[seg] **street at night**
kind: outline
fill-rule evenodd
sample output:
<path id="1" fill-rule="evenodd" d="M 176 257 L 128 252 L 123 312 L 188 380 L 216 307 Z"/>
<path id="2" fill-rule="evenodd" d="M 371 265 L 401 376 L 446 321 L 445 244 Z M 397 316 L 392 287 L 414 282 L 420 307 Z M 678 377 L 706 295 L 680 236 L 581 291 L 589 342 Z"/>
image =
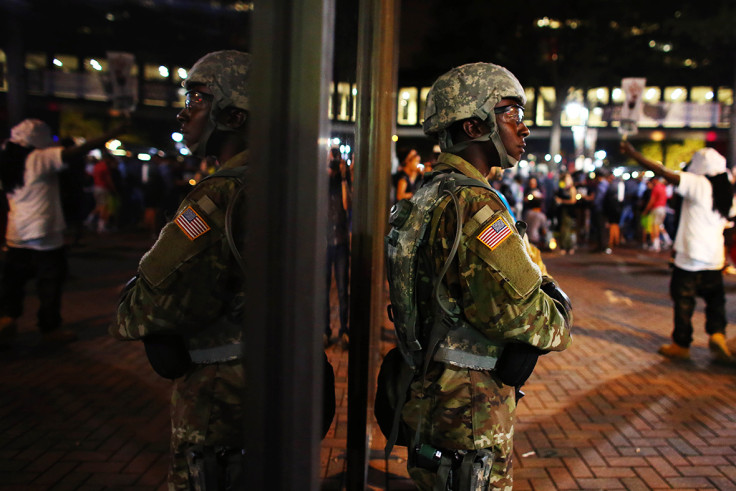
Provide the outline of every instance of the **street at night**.
<path id="1" fill-rule="evenodd" d="M 590 489 L 736 489 L 736 368 L 711 364 L 701 304 L 697 305 L 692 362 L 671 362 L 655 352 L 670 337 L 673 310 L 668 295 L 668 252 L 657 253 L 620 247 L 611 255 L 578 253 L 569 257 L 547 252 L 543 257 L 550 271 L 572 299 L 575 311 L 574 344 L 567 351 L 542 357 L 524 392 L 517 414 L 514 461 L 515 486 L 517 490 Z M 138 259 L 151 243 L 144 234 L 112 233 L 85 237 L 81 245 L 70 248 L 70 275 L 63 303 L 64 324 L 79 333 L 79 340 L 59 348 L 44 347 L 35 326 L 36 297 L 29 294 L 15 347 L 0 353 L 1 393 L 0 489 L 137 489 L 165 489 L 169 432 L 168 403 L 171 383 L 151 371 L 140 343 L 115 341 L 105 331 L 115 309 L 119 289 L 134 272 Z M 324 489 L 340 489 L 344 485 L 347 402 L 347 352 L 337 343 L 326 350 L 336 373 L 337 410 L 335 420 L 322 444 L 321 473 Z M 367 485 L 371 489 L 413 489 L 405 470 L 406 448 L 395 448 L 386 468 L 382 450 L 385 441 L 375 426 Z M 729 337 L 736 335 L 736 276 L 725 276 Z"/>

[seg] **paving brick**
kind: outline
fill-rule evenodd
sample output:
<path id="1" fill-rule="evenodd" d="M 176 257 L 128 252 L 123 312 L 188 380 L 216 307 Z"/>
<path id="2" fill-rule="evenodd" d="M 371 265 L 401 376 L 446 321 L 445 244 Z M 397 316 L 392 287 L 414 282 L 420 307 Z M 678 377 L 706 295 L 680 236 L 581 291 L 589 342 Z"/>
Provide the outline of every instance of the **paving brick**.
<path id="1" fill-rule="evenodd" d="M 570 472 L 573 477 L 577 478 L 592 478 L 593 475 L 590 469 L 584 460 L 580 458 L 564 458 L 564 462 L 567 468 Z"/>
<path id="2" fill-rule="evenodd" d="M 608 478 L 609 479 L 577 479 L 578 483 L 582 489 L 599 489 L 606 490 L 625 489 L 624 485 L 620 480 Z"/>
<path id="3" fill-rule="evenodd" d="M 658 255 L 623 248 L 606 258 L 581 252 L 573 256 L 544 255 L 547 266 L 573 300 L 576 322 L 573 349 L 541 357 L 518 408 L 514 457 L 515 489 L 681 489 L 736 490 L 736 369 L 711 366 L 703 327 L 696 328 L 691 364 L 673 363 L 656 354 L 657 347 L 670 338 L 672 309 L 667 293 L 668 273 L 666 254 Z M 33 326 L 34 298 L 30 295 L 28 313 L 21 320 L 20 348 L 0 358 L 0 370 L 19 376 L 0 380 L 0 489 L 69 489 L 164 490 L 168 460 L 168 400 L 171 385 L 151 372 L 140 344 L 115 342 L 104 333 L 119 286 L 128 277 L 148 243 L 124 252 L 106 246 L 70 254 L 71 270 L 77 272 L 66 291 L 64 317 L 78 327 L 83 339 L 60 350 L 38 351 L 34 344 L 38 334 Z M 324 489 L 341 489 L 344 483 L 347 410 L 347 353 L 333 345 L 326 352 L 336 372 L 337 415 L 319 454 Z M 388 481 L 393 489 L 413 489 L 405 470 L 406 448 L 397 448 L 389 461 L 372 457 L 368 489 L 382 489 Z M 726 277 L 729 332 L 736 323 L 736 278 Z M 630 300 L 632 305 L 610 302 L 606 289 Z M 385 439 L 372 438 L 372 453 L 380 453 Z M 699 305 L 694 322 L 702 327 L 703 313 Z M 390 335 L 380 349 L 384 354 L 390 347 Z"/>

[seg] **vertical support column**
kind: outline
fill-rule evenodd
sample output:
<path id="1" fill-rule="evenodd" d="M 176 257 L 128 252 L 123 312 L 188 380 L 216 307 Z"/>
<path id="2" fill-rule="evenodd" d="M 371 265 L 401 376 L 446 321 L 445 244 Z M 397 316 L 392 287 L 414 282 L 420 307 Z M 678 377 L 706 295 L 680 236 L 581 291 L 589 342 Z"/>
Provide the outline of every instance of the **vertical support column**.
<path id="1" fill-rule="evenodd" d="M 251 76 L 250 149 L 246 217 L 247 243 L 243 254 L 249 273 L 246 282 L 246 315 L 244 330 L 244 361 L 248 402 L 246 410 L 246 458 L 248 488 L 270 490 L 318 489 L 321 422 L 322 342 L 325 297 L 324 276 L 326 243 L 325 239 L 327 183 L 326 166 L 328 133 L 326 121 L 328 84 L 332 63 L 333 0 L 263 0 L 255 3 L 252 21 L 253 70 Z"/>
<path id="2" fill-rule="evenodd" d="M 7 69 L 8 89 L 7 93 L 8 127 L 12 127 L 27 117 L 26 108 L 27 95 L 26 90 L 25 51 L 23 36 L 24 17 L 22 12 L 16 12 L 14 7 L 3 11 L 6 17 L 5 24 L 8 47 L 7 58 Z"/>
<path id="3" fill-rule="evenodd" d="M 373 397 L 372 389 L 379 353 L 378 344 L 385 307 L 383 241 L 387 219 L 386 207 L 390 172 L 392 137 L 395 117 L 397 74 L 397 52 L 399 5 L 398 0 L 364 0 L 360 2 L 357 75 L 356 160 L 352 233 L 350 342 L 348 378 L 347 490 L 364 490 L 367 472 L 370 427 L 368 423 L 368 407 L 372 407 Z"/>
<path id="4" fill-rule="evenodd" d="M 729 122 L 730 124 L 728 133 L 729 137 L 728 142 L 727 160 L 730 164 L 732 168 L 736 167 L 736 97 L 732 94 L 731 110 Z M 734 52 L 733 77 L 733 82 L 732 87 L 736 87 L 736 52 Z"/>

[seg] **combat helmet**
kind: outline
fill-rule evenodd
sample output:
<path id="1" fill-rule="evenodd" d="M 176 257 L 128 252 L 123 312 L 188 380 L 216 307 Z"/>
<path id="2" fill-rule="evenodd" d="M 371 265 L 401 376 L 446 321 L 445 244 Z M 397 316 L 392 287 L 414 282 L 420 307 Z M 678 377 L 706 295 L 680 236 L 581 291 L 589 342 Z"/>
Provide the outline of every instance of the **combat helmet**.
<path id="1" fill-rule="evenodd" d="M 514 163 L 509 157 L 499 136 L 493 109 L 504 98 L 518 99 L 522 105 L 526 103 L 524 90 L 517 78 L 506 68 L 490 63 L 478 62 L 454 68 L 437 79 L 428 93 L 423 128 L 424 133 L 437 138 L 442 151 L 459 151 L 467 145 L 454 143 L 447 129 L 455 122 L 474 117 L 486 122 L 491 127 L 491 132 L 475 140 L 477 141 L 492 140 L 499 154 L 501 167 L 511 167 Z"/>
<path id="2" fill-rule="evenodd" d="M 224 50 L 207 54 L 198 60 L 192 67 L 182 85 L 187 91 L 200 84 L 207 86 L 214 96 L 210 113 L 210 124 L 206 133 L 196 147 L 189 149 L 196 154 L 201 154 L 212 132 L 216 129 L 223 131 L 232 131 L 232 129 L 218 122 L 219 115 L 226 108 L 231 106 L 246 111 L 250 109 L 249 75 L 251 62 L 251 54 L 233 50 Z"/>

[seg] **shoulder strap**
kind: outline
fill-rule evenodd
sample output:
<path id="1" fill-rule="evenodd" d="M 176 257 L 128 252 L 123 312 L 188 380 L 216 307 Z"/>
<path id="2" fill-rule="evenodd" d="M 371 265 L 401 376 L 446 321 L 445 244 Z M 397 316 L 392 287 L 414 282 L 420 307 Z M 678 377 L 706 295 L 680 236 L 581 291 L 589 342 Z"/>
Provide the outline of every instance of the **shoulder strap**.
<path id="1" fill-rule="evenodd" d="M 247 275 L 246 266 L 234 239 L 232 232 L 232 217 L 235 204 L 245 189 L 245 182 L 244 177 L 247 170 L 247 166 L 239 166 L 230 168 L 222 169 L 202 179 L 200 183 L 213 178 L 227 178 L 236 180 L 238 185 L 235 192 L 229 201 L 225 215 L 225 234 L 230 250 L 243 273 Z"/>
<path id="2" fill-rule="evenodd" d="M 244 181 L 244 176 L 247 170 L 247 166 L 239 166 L 230 168 L 222 169 L 214 173 L 203 178 L 200 183 L 206 180 L 214 178 L 230 178 L 235 179 L 238 183 L 242 184 Z"/>

